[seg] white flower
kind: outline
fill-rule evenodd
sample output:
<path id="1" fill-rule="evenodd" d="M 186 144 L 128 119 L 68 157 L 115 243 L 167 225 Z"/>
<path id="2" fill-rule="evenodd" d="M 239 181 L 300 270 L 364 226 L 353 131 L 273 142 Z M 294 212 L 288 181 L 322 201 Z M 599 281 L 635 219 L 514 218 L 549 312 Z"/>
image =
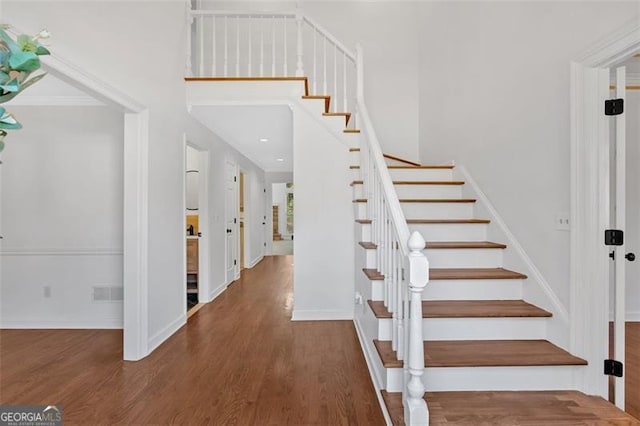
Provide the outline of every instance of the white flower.
<path id="1" fill-rule="evenodd" d="M 44 29 L 41 31 L 33 37 L 34 42 L 35 41 L 41 39 L 47 39 L 50 37 L 50 33 L 45 29 Z"/>

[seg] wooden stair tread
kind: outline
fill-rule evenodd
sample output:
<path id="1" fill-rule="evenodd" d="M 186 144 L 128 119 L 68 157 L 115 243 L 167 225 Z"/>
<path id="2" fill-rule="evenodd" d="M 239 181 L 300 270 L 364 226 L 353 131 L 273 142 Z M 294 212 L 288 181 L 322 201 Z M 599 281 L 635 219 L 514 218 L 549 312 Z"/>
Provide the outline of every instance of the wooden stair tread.
<path id="1" fill-rule="evenodd" d="M 504 425 L 544 425 L 555 424 L 570 425 L 587 424 L 636 425 L 640 422 L 602 398 L 585 394 L 574 390 L 556 390 L 552 391 L 466 391 L 426 392 L 424 398 L 429 408 L 430 424 L 444 426 L 481 424 Z M 401 392 L 393 393 L 382 390 L 382 396 L 394 426 L 404 425 L 404 412 Z"/>
<path id="2" fill-rule="evenodd" d="M 350 148 L 349 147 L 349 152 L 360 152 L 360 148 L 354 147 Z"/>
<path id="3" fill-rule="evenodd" d="M 586 361 L 573 355 L 545 340 L 452 340 L 448 341 L 424 341 L 424 347 L 425 367 L 494 367 L 539 366 L 586 365 Z M 403 361 L 398 360 L 390 341 L 384 341 L 374 340 L 374 344 L 383 363 L 386 368 L 403 368 Z"/>
<path id="4" fill-rule="evenodd" d="M 346 133 L 359 133 L 362 132 L 358 129 L 344 129 L 343 132 Z"/>
<path id="5" fill-rule="evenodd" d="M 425 249 L 505 249 L 507 246 L 503 244 L 493 242 L 485 241 L 446 241 L 438 242 L 430 241 L 425 244 Z"/>
<path id="6" fill-rule="evenodd" d="M 363 271 L 369 280 L 376 281 L 384 280 L 384 275 L 380 274 L 380 273 L 377 269 L 367 268 L 362 268 Z"/>
<path id="7" fill-rule="evenodd" d="M 490 223 L 490 219 L 407 219 L 407 224 L 486 224 Z"/>
<path id="8" fill-rule="evenodd" d="M 372 220 L 368 219 L 358 219 L 354 221 L 360 224 L 371 224 L 372 222 Z"/>
<path id="9" fill-rule="evenodd" d="M 447 280 L 500 279 L 527 279 L 526 275 L 513 271 L 502 268 L 430 268 L 429 273 L 430 280 Z"/>
<path id="10" fill-rule="evenodd" d="M 352 165 L 351 164 L 350 169 L 360 169 L 360 166 L 358 165 Z"/>
<path id="11" fill-rule="evenodd" d="M 422 301 L 423 318 L 495 318 L 552 317 L 551 313 L 528 303 L 522 300 L 432 300 L 428 301 Z M 382 301 L 374 301 L 368 300 L 368 303 L 376 317 L 380 319 L 388 318 L 392 318 L 392 314 L 387 309 Z"/>
<path id="12" fill-rule="evenodd" d="M 344 116 L 345 118 L 345 127 L 348 126 L 351 117 L 351 113 L 349 112 L 325 112 L 324 111 L 323 116 Z"/>
<path id="13" fill-rule="evenodd" d="M 366 249 L 377 249 L 377 245 L 375 243 L 371 242 L 359 242 L 359 245 Z"/>
<path id="14" fill-rule="evenodd" d="M 462 203 L 474 203 L 477 201 L 474 199 L 399 199 L 400 203 L 455 203 L 457 204 Z M 352 201 L 355 202 L 362 203 L 367 202 L 367 198 L 359 198 Z"/>
<path id="15" fill-rule="evenodd" d="M 456 166 L 452 165 L 448 165 L 444 164 L 445 165 L 427 165 L 413 166 L 409 165 L 405 166 L 395 165 L 390 165 L 386 167 L 389 169 L 417 169 L 415 170 L 424 169 L 452 169 Z"/>
<path id="16" fill-rule="evenodd" d="M 393 181 L 392 183 L 395 185 L 444 185 L 448 186 L 457 185 L 464 185 L 465 181 Z M 364 180 L 353 180 L 350 185 L 352 186 L 357 185 L 362 185 Z"/>

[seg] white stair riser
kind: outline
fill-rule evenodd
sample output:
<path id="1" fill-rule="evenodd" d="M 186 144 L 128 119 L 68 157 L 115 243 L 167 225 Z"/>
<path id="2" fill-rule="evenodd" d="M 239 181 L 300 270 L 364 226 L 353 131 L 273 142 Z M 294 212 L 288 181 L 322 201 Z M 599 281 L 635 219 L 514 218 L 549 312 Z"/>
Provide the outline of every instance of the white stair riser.
<path id="1" fill-rule="evenodd" d="M 452 169 L 421 169 L 414 168 L 410 169 L 388 169 L 393 181 L 436 181 L 438 180 L 443 181 L 449 181 L 453 180 L 453 173 Z"/>
<path id="2" fill-rule="evenodd" d="M 350 169 L 351 176 L 350 174 L 350 176 L 352 180 L 360 180 L 361 178 L 360 170 L 358 169 Z"/>
<path id="3" fill-rule="evenodd" d="M 503 266 L 503 249 L 428 249 L 422 252 L 428 257 L 430 267 L 435 268 L 490 268 Z"/>
<path id="4" fill-rule="evenodd" d="M 546 318 L 424 318 L 423 323 L 423 340 L 483 340 L 506 339 L 546 339 Z M 378 319 L 378 339 L 388 341 L 392 340 L 392 319 Z"/>
<path id="5" fill-rule="evenodd" d="M 399 199 L 408 198 L 447 198 L 458 199 L 462 197 L 462 191 L 461 186 L 447 185 L 394 185 Z"/>
<path id="6" fill-rule="evenodd" d="M 423 293 L 423 300 L 518 300 L 523 298 L 523 288 L 524 280 L 431 280 L 427 285 Z"/>
<path id="7" fill-rule="evenodd" d="M 518 390 L 565 390 L 574 388 L 574 375 L 579 373 L 581 366 L 533 366 L 529 367 L 448 367 L 426 368 L 422 379 L 427 391 L 470 391 L 475 390 L 479 391 Z M 386 372 L 386 391 L 391 392 L 402 392 L 402 382 L 403 368 L 388 368 Z"/>
<path id="8" fill-rule="evenodd" d="M 360 152 L 356 151 L 350 151 L 349 156 L 350 154 L 351 163 L 349 164 L 354 165 L 361 165 L 360 156 Z"/>
<path id="9" fill-rule="evenodd" d="M 410 232 L 416 231 L 420 232 L 426 241 L 485 241 L 487 238 L 487 224 L 479 223 L 481 224 L 473 223 L 472 224 L 464 223 L 462 224 L 409 224 Z"/>
<path id="10" fill-rule="evenodd" d="M 354 199 L 361 198 L 367 198 L 364 193 L 364 185 L 360 184 L 354 184 L 353 186 L 352 184 L 353 192 L 353 197 Z"/>
<path id="11" fill-rule="evenodd" d="M 406 219 L 469 219 L 473 218 L 473 203 L 408 203 L 404 202 L 400 203 Z"/>
<path id="12" fill-rule="evenodd" d="M 355 202 L 353 203 L 354 207 L 354 211 L 355 219 L 366 219 L 367 213 L 367 203 L 365 202 Z"/>
<path id="13" fill-rule="evenodd" d="M 356 242 L 364 241 L 365 242 L 371 241 L 371 224 L 361 224 L 356 222 Z"/>
<path id="14" fill-rule="evenodd" d="M 360 268 L 366 268 L 375 269 L 376 267 L 376 250 L 374 249 L 366 249 L 359 245 L 360 249 L 365 252 L 364 256 L 364 260 L 366 263 Z"/>

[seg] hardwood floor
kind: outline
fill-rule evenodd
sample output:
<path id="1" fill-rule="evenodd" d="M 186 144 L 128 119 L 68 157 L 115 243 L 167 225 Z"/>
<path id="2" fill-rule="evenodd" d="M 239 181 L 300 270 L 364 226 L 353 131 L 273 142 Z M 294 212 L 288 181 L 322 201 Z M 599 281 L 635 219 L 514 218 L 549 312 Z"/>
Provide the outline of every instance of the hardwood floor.
<path id="1" fill-rule="evenodd" d="M 628 413 L 639 419 L 640 419 L 640 322 L 626 322 L 626 337 L 625 360 L 624 372 L 625 378 L 625 408 Z M 609 356 L 613 357 L 614 348 L 613 331 L 613 323 L 609 323 Z M 609 379 L 609 400 L 614 403 L 614 385 L 613 378 Z"/>
<path id="2" fill-rule="evenodd" d="M 122 362 L 122 332 L 117 330 L 0 330 L 0 404 L 62 404 L 64 424 L 170 424 L 297 425 L 383 425 L 384 421 L 355 331 L 352 321 L 312 322 L 290 322 L 293 301 L 292 284 L 292 256 L 268 257 L 252 269 L 244 271 L 243 276 L 215 301 L 205 306 L 190 318 L 190 322 L 147 358 L 138 362 Z"/>
<path id="3" fill-rule="evenodd" d="M 532 426 L 555 425 L 575 426 L 580 425 L 640 425 L 637 421 L 599 397 L 589 396 L 576 391 L 504 391 L 496 392 L 486 391 L 484 392 L 429 392 L 424 396 L 430 410 L 430 426 L 464 425 L 469 426 L 483 425 L 490 426 L 498 425 L 505 426 L 523 425 Z M 383 391 L 383 396 L 394 425 L 403 425 L 401 393 L 387 393 Z"/>

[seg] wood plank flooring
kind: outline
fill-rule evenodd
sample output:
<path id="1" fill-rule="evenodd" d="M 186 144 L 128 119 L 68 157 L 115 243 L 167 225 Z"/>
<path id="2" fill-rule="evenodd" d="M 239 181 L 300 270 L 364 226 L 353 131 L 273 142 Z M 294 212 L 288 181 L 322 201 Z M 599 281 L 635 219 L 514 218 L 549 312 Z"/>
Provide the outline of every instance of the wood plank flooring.
<path id="1" fill-rule="evenodd" d="M 509 426 L 518 425 L 536 426 L 549 425 L 640 425 L 640 423 L 601 398 L 586 395 L 576 391 L 504 391 L 502 392 L 429 392 L 424 396 L 430 410 L 430 426 L 463 425 Z M 382 391 L 394 425 L 403 425 L 403 417 L 401 397 L 400 393 L 387 393 Z"/>
<path id="2" fill-rule="evenodd" d="M 384 425 L 384 421 L 356 334 L 352 321 L 310 322 L 290 322 L 293 302 L 292 283 L 292 256 L 268 257 L 252 269 L 244 271 L 243 276 L 215 301 L 205 306 L 190 318 L 189 322 L 150 356 L 138 362 L 122 362 L 122 332 L 117 330 L 0 330 L 0 404 L 62 404 L 64 424 L 111 424 L 320 425 Z"/>

